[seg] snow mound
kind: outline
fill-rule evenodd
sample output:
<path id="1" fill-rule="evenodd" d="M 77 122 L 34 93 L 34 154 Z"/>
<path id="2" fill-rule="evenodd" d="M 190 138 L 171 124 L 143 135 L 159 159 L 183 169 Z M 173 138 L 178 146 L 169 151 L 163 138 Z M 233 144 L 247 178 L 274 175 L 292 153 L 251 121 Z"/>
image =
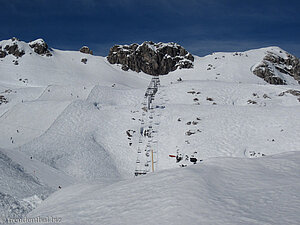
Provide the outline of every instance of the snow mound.
<path id="1" fill-rule="evenodd" d="M 117 105 L 115 106 L 128 105 L 126 106 L 132 105 L 134 106 L 140 104 L 143 99 L 144 90 L 138 89 L 122 89 L 107 87 L 99 86 L 95 86 L 89 95 L 87 99 L 87 101 L 96 103 L 100 105 Z"/>
<path id="2" fill-rule="evenodd" d="M 300 153 L 296 152 L 256 159 L 224 158 L 216 158 L 205 161 L 198 165 L 189 167 L 184 169 L 168 170 L 145 177 L 118 182 L 107 186 L 92 184 L 79 185 L 71 186 L 52 195 L 27 217 L 45 217 L 51 215 L 62 219 L 62 224 L 171 224 L 297 224 L 300 219 L 299 211 L 300 207 L 299 179 L 300 179 L 299 167 Z"/>
<path id="3" fill-rule="evenodd" d="M 53 124 L 43 135 L 28 143 L 20 147 L 22 151 L 45 163 L 50 166 L 63 171 L 75 177 L 82 179 L 93 179 L 110 176 L 112 177 L 119 176 L 113 161 L 107 151 L 100 144 L 95 141 L 96 119 L 100 122 L 102 118 L 97 115 L 98 109 L 91 103 L 89 103 L 78 100 L 68 106 L 60 116 L 56 120 Z"/>
<path id="4" fill-rule="evenodd" d="M 36 44 L 41 45 L 45 45 L 46 43 L 43 39 L 39 38 L 40 39 L 37 39 L 33 41 L 29 42 L 29 45 L 35 45 Z"/>

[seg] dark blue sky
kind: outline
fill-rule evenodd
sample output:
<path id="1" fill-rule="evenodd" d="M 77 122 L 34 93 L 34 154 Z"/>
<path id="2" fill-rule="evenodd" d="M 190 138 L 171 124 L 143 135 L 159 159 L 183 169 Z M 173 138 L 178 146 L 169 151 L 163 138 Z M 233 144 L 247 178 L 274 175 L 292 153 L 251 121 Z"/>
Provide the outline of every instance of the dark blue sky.
<path id="1" fill-rule="evenodd" d="M 167 42 L 171 41 L 179 43 L 192 53 L 201 56 L 209 54 L 215 51 L 241 51 L 249 49 L 277 45 L 300 58 L 300 0 L 150 0 L 21 0 L 0 0 L 0 40 L 15 36 L 22 40 L 29 41 L 41 37 L 52 47 L 61 49 L 76 50 L 85 45 L 90 47 L 96 55 L 107 55 L 110 47 L 115 44 L 129 44 L 134 42 L 141 43 L 146 40 Z"/>

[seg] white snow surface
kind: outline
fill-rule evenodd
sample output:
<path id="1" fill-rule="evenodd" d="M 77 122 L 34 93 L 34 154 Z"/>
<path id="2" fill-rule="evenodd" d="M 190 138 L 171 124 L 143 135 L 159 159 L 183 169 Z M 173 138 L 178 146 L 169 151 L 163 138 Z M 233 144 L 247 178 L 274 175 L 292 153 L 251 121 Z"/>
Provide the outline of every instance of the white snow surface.
<path id="1" fill-rule="evenodd" d="M 37 39 L 28 43 L 30 45 L 38 44 L 41 45 L 45 44 L 45 41 L 43 39 L 39 38 L 40 39 Z"/>
<path id="2" fill-rule="evenodd" d="M 200 164 L 182 169 L 171 169 L 139 178 L 134 178 L 104 186 L 100 184 L 81 184 L 69 187 L 54 194 L 46 200 L 35 210 L 28 215 L 29 218 L 51 216 L 61 218 L 62 222 L 57 224 L 71 225 L 92 224 L 162 224 L 243 224 L 298 224 L 300 220 L 299 210 L 300 206 L 300 185 L 299 181 L 300 177 L 299 152 L 292 152 L 279 155 L 254 159 L 228 158 L 212 158 Z"/>
<path id="3" fill-rule="evenodd" d="M 239 220 L 246 224 L 279 224 L 292 223 L 299 219 L 294 211 L 299 210 L 299 194 L 296 190 L 298 175 L 293 176 L 299 168 L 296 162 L 300 145 L 299 97 L 284 92 L 288 90 L 300 90 L 300 86 L 292 79 L 287 80 L 288 85 L 282 86 L 270 85 L 252 73 L 253 68 L 260 63 L 269 51 L 285 58 L 285 52 L 277 46 L 235 53 L 216 53 L 203 57 L 195 57 L 194 68 L 177 70 L 165 76 L 160 76 L 161 84 L 155 97 L 153 112 L 143 112 L 144 94 L 151 77 L 143 73 L 123 72 L 118 65 L 110 65 L 105 58 L 76 52 L 51 49 L 52 57 L 39 56 L 25 42 L 15 41 L 26 53 L 20 58 L 8 55 L 0 60 L 0 94 L 9 102 L 0 104 L 1 151 L 0 166 L 1 172 L 0 193 L 3 199 L 0 209 L 0 219 L 21 216 L 38 206 L 31 216 L 45 215 L 62 216 L 65 224 L 130 224 L 138 223 L 155 224 L 200 224 L 220 224 L 221 219 L 226 224 L 236 224 Z M 146 159 L 144 150 L 149 142 L 154 152 L 154 173 L 141 178 L 132 179 L 135 169 L 145 169 Z M 151 125 L 154 131 L 151 140 L 140 135 L 140 131 L 147 129 Z M 199 165 L 193 166 L 189 159 L 192 155 L 203 162 Z M 277 207 L 283 207 L 288 217 L 282 217 Z M 185 157 L 178 163 L 171 155 L 178 155 Z M 282 183 L 287 182 L 287 193 L 276 186 L 283 187 Z M 40 201 L 59 189 L 39 207 Z M 2 48 L 13 41 L 8 40 L 0 42 Z M 10 209 L 12 201 L 21 207 Z M 81 62 L 81 58 L 87 58 L 87 65 Z M 82 193 L 83 207 L 78 203 Z M 147 208 L 152 216 L 144 216 Z M 256 160 L 249 159 L 263 156 L 267 157 Z M 19 64 L 14 66 L 13 60 L 18 60 Z M 142 149 L 142 154 L 137 153 L 138 148 Z M 291 208 L 285 204 L 292 201 Z M 137 156 L 142 163 L 137 165 Z M 255 209 L 255 204 L 259 205 L 260 209 Z M 178 168 L 183 165 L 188 168 Z M 278 206 L 273 204 L 278 200 Z"/>

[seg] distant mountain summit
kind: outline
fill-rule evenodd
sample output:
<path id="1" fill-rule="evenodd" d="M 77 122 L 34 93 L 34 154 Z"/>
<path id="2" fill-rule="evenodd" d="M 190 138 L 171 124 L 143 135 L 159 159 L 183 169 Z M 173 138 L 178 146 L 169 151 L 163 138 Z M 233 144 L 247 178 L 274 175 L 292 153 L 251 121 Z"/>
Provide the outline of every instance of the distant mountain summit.
<path id="1" fill-rule="evenodd" d="M 130 69 L 133 71 L 139 72 L 143 71 L 147 74 L 154 75 L 164 75 L 179 68 L 193 68 L 194 57 L 186 50 L 181 46 L 175 43 L 154 43 L 150 41 L 146 41 L 140 45 L 136 44 L 126 45 L 116 45 L 111 48 L 107 60 L 112 64 L 122 64 L 122 69 L 126 71 Z"/>
<path id="2" fill-rule="evenodd" d="M 38 39 L 34 41 L 31 41 L 29 44 L 29 45 L 32 49 L 33 47 L 34 52 L 40 55 L 52 56 L 52 55 L 49 50 L 48 46 L 44 40 L 42 39 Z"/>
<path id="3" fill-rule="evenodd" d="M 12 55 L 18 58 L 18 57 L 22 57 L 27 52 L 31 54 L 34 52 L 39 55 L 46 56 L 52 56 L 49 49 L 47 44 L 46 43 L 43 39 L 38 39 L 34 41 L 32 41 L 28 43 L 21 41 L 14 37 L 8 40 L 4 40 L 0 42 L 0 58 L 4 58 L 8 55 Z"/>
<path id="4" fill-rule="evenodd" d="M 277 47 L 275 47 L 268 51 L 262 62 L 260 63 L 254 68 L 253 73 L 259 77 L 264 79 L 267 83 L 278 85 L 284 85 L 288 83 L 281 75 L 283 74 L 288 75 L 298 81 L 300 85 L 300 61 L 297 57 L 292 55 L 285 51 Z"/>
<path id="5" fill-rule="evenodd" d="M 187 70 L 181 70 L 180 75 L 183 79 L 190 74 L 195 74 L 194 79 L 212 80 L 236 82 L 251 82 L 258 83 L 262 81 L 275 85 L 281 85 L 300 84 L 300 60 L 296 57 L 280 48 L 274 46 L 242 52 L 221 52 L 213 53 L 204 57 L 200 57 L 194 56 L 181 46 L 175 43 L 156 43 L 148 41 L 141 44 L 121 45 L 116 45 L 111 48 L 108 57 L 94 56 L 92 51 L 89 47 L 84 46 L 78 51 L 65 51 L 49 48 L 46 42 L 42 39 L 38 39 L 27 43 L 14 37 L 8 40 L 0 41 L 0 65 L 16 65 L 15 67 L 1 67 L 1 73 L 12 75 L 1 77 L 7 82 L 15 82 L 16 80 L 28 85 L 30 83 L 47 83 L 46 80 L 56 77 L 55 82 L 61 80 L 76 81 L 69 71 L 75 68 L 86 71 L 93 76 L 94 66 L 101 67 L 110 67 L 111 70 L 118 69 L 125 71 L 142 72 L 151 75 L 165 75 L 183 68 Z M 32 71 L 29 80 L 29 74 L 24 77 L 20 75 L 24 69 Z M 32 67 L 37 67 L 41 68 L 43 64 L 43 74 L 39 73 Z M 48 68 L 56 68 L 55 72 L 50 73 Z M 86 80 L 83 76 L 80 80 Z M 91 63 L 95 60 L 95 64 Z"/>

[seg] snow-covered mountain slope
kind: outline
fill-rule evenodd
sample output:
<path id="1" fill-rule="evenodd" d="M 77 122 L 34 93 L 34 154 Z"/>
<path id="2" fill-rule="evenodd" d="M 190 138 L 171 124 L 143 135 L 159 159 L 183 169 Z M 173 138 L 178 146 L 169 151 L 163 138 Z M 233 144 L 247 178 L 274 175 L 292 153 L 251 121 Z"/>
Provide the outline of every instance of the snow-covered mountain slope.
<path id="1" fill-rule="evenodd" d="M 158 120 L 159 125 L 154 128 L 157 132 L 154 138 L 157 142 L 157 148 L 159 152 L 159 159 L 158 166 L 165 168 L 176 164 L 174 158 L 170 158 L 169 155 L 176 155 L 177 152 L 183 156 L 190 156 L 197 152 L 197 159 L 202 159 L 219 156 L 250 157 L 256 153 L 256 156 L 273 154 L 288 151 L 297 151 L 300 146 L 300 140 L 297 134 L 300 130 L 300 125 L 298 121 L 300 103 L 297 96 L 287 94 L 280 96 L 283 91 L 292 87 L 244 84 L 237 84 L 207 81 L 183 81 L 181 82 L 176 82 L 171 85 L 161 87 L 156 97 L 158 102 L 155 102 L 160 106 L 164 106 L 164 109 L 158 109 L 154 116 L 154 120 Z M 180 163 L 187 164 L 184 160 Z"/>
<path id="2" fill-rule="evenodd" d="M 23 144 L 45 132 L 67 105 L 77 99 L 85 99 L 95 85 L 99 84 L 103 86 L 115 86 L 127 88 L 140 88 L 147 85 L 149 78 L 140 76 L 133 72 L 124 72 L 119 70 L 118 66 L 111 66 L 104 57 L 99 57 L 77 52 L 69 52 L 52 49 L 50 57 L 37 54 L 30 44 L 14 39 L 0 42 L 0 45 L 4 51 L 5 46 L 18 46 L 19 52 L 25 52 L 19 57 L 9 54 L 1 58 L 0 89 L 0 94 L 7 102 L 1 104 L 0 111 L 1 124 L 8 130 L 1 138 L 2 147 L 9 148 Z M 14 141 L 15 146 L 11 145 L 10 136 L 17 140 L 16 131 L 22 129 L 24 132 L 23 140 Z M 32 119 L 29 115 L 35 115 L 40 126 L 30 125 Z M 86 64 L 81 62 L 82 57 L 88 60 Z M 17 66 L 12 62 L 16 60 L 18 61 Z"/>
<path id="3" fill-rule="evenodd" d="M 57 120 L 65 115 L 68 110 L 73 110 L 72 105 L 76 105 L 75 101 L 79 102 L 83 101 L 82 105 L 91 105 L 95 109 L 94 103 L 86 103 L 85 100 L 96 85 L 100 85 L 104 88 L 132 89 L 145 87 L 148 83 L 150 77 L 142 77 L 133 72 L 121 72 L 117 66 L 111 66 L 104 57 L 99 57 L 77 52 L 68 52 L 52 49 L 45 49 L 52 55 L 41 54 L 32 47 L 33 42 L 27 43 L 14 39 L 0 42 L 1 54 L 6 51 L 5 56 L 0 59 L 0 127 L 2 131 L 0 138 L 1 147 L 5 151 L 5 156 L 9 155 L 9 159 L 24 169 L 24 173 L 43 182 L 39 190 L 33 188 L 31 192 L 23 190 L 20 184 L 18 189 L 12 188 L 20 183 L 30 187 L 30 182 L 21 182 L 19 177 L 14 175 L 13 168 L 9 169 L 11 177 L 3 175 L 0 190 L 3 196 L 10 196 L 12 200 L 3 201 L 0 208 L 1 216 L 20 216 L 34 208 L 28 205 L 22 210 L 11 210 L 10 205 L 11 201 L 22 201 L 23 198 L 35 195 L 40 199 L 44 192 L 48 195 L 54 191 L 60 186 L 64 187 L 75 182 L 75 177 L 82 179 L 86 177 L 101 177 L 101 175 L 92 176 L 91 174 L 105 174 L 104 170 L 109 174 L 114 174 L 118 177 L 118 172 L 114 172 L 115 165 L 111 162 L 107 162 L 103 157 L 110 158 L 106 150 L 101 150 L 101 146 L 90 139 L 79 133 L 80 138 L 70 131 L 68 138 L 75 139 L 73 146 L 80 145 L 80 150 L 63 166 L 70 168 L 69 163 L 74 166 L 67 171 L 74 176 L 70 177 L 63 172 L 52 167 L 56 159 L 51 159 L 48 164 L 37 160 L 30 152 L 23 151 L 22 145 L 33 142 L 34 139 L 44 140 L 43 137 L 54 131 L 63 141 L 48 135 L 49 139 L 42 145 L 47 146 L 48 142 L 52 148 L 44 153 L 50 155 L 51 149 L 59 150 L 59 143 L 64 146 L 69 141 L 65 137 L 69 132 L 63 129 L 64 123 L 59 124 L 63 127 L 52 128 Z M 81 173 L 78 164 L 85 171 L 89 171 L 88 175 Z M 69 130 L 74 131 L 73 120 L 69 125 Z M 86 113 L 76 110 L 70 114 Z M 8 167 L 3 160 L 1 168 Z M 87 59 L 86 63 L 80 62 L 83 58 Z M 69 144 L 69 155 L 73 154 Z M 80 162 L 71 161 L 77 157 Z M 96 128 L 96 123 L 90 129 Z M 99 158 L 103 159 L 99 164 Z M 81 163 L 79 159 L 84 159 Z M 35 165 L 36 161 L 40 165 Z M 99 165 L 95 166 L 97 161 Z"/>
<path id="4" fill-rule="evenodd" d="M 0 76 L 1 84 L 12 85 L 17 85 L 25 87 L 28 86 L 30 87 L 54 85 L 74 85 L 87 86 L 99 84 L 111 86 L 113 83 L 117 83 L 121 85 L 132 87 L 139 87 L 144 84 L 143 80 L 135 73 L 127 73 L 121 72 L 114 67 L 110 65 L 104 57 L 90 55 L 72 51 L 64 51 L 53 49 L 51 51 L 52 56 L 48 57 L 39 55 L 25 42 L 16 40 L 10 40 L 0 42 L 0 46 L 11 46 L 16 44 L 21 51 L 25 51 L 23 56 L 17 58 L 13 55 L 8 54 L 8 55 L 1 59 L 1 74 Z M 84 58 L 88 59 L 87 60 L 86 64 L 80 61 Z M 18 65 L 13 64 L 17 59 Z"/>
<path id="5" fill-rule="evenodd" d="M 92 91 L 86 101 L 78 100 L 69 105 L 48 130 L 43 135 L 24 145 L 18 148 L 23 152 L 46 163 L 51 166 L 61 169 L 71 174 L 76 177 L 93 179 L 105 176 L 114 176 L 120 173 L 130 175 L 134 169 L 134 164 L 131 159 L 135 159 L 135 151 L 129 146 L 126 131 L 130 126 L 136 126 L 136 122 L 132 118 L 132 113 L 139 105 L 143 98 L 143 90 L 128 90 L 106 87 L 96 86 Z M 118 171 L 113 168 L 117 167 Z M 124 163 L 127 167 L 123 167 Z M 125 163 L 129 159 L 129 162 Z"/>
<path id="6" fill-rule="evenodd" d="M 172 73 L 180 75 L 183 79 L 194 80 L 213 80 L 225 82 L 237 82 L 257 84 L 265 84 L 266 82 L 262 79 L 254 74 L 253 75 L 253 71 L 271 51 L 275 56 L 286 58 L 288 54 L 285 51 L 278 47 L 268 47 L 266 48 L 256 49 L 243 52 L 227 53 L 221 52 L 213 53 L 210 55 L 203 57 L 195 57 L 194 65 L 194 69 L 188 70 L 178 70 Z M 286 84 L 298 84 L 298 81 L 290 76 L 280 72 L 281 71 L 276 70 L 276 75 L 282 79 L 286 80 Z"/>
<path id="7" fill-rule="evenodd" d="M 123 71 L 119 65 L 112 65 L 103 57 L 77 52 L 50 49 L 39 40 L 40 47 L 30 47 L 37 42 L 25 43 L 15 39 L 1 42 L 2 50 L 7 46 L 19 46 L 6 48 L 6 56 L 0 59 L 0 127 L 3 131 L 0 136 L 0 144 L 3 152 L 11 161 L 23 167 L 27 176 L 36 177 L 44 185 L 34 193 L 39 197 L 46 189 L 48 194 L 56 190 L 60 186 L 64 188 L 73 183 L 82 182 L 107 182 L 111 179 L 115 181 L 133 176 L 136 169 L 149 169 L 149 157 L 146 150 L 152 149 L 154 153 L 154 171 L 187 166 L 193 164 L 189 158 L 205 161 L 212 157 L 229 157 L 250 158 L 276 154 L 291 151 L 299 151 L 300 147 L 299 131 L 300 87 L 297 81 L 286 75 L 278 74 L 286 80 L 288 85 L 270 85 L 252 72 L 270 52 L 284 57 L 285 52 L 277 47 L 272 47 L 247 51 L 242 53 L 217 53 L 204 57 L 194 57 L 194 68 L 177 70 L 159 78 L 161 82 L 153 102 L 154 110 L 145 110 L 146 102 L 144 96 L 151 77 L 141 72 Z M 18 193 L 8 192 L 7 188 L 0 186 L 0 192 L 12 199 L 3 204 L 3 211 L 7 217 L 10 202 L 34 196 L 30 191 L 20 198 Z M 5 176 L 2 183 L 14 187 L 14 180 Z M 144 135 L 151 125 L 153 131 L 150 138 Z M 169 155 L 183 157 L 179 161 Z M 23 214 L 33 209 L 28 207 Z M 20 178 L 16 177 L 15 185 Z M 177 170 L 171 170 L 175 175 Z M 2 165 L 7 166 L 3 160 Z"/>
<path id="8" fill-rule="evenodd" d="M 154 112 L 152 121 L 149 119 L 150 114 L 143 116 L 142 103 L 143 90 L 119 90 L 114 88 L 97 86 L 93 89 L 86 101 L 80 100 L 73 102 L 56 120 L 53 124 L 43 135 L 20 147 L 20 150 L 56 168 L 61 169 L 74 176 L 89 179 L 93 179 L 105 176 L 113 176 L 120 173 L 125 177 L 131 176 L 135 166 L 137 147 L 146 148 L 148 138 L 142 137 L 143 144 L 139 144 L 140 136 L 139 131 L 141 127 L 146 129 L 153 120 L 154 131 L 153 140 L 158 142 L 151 147 L 158 150 L 158 158 L 157 168 L 162 169 L 180 166 L 169 155 L 179 154 L 190 157 L 196 150 L 198 159 L 204 159 L 217 156 L 249 157 L 254 153 L 268 155 L 298 149 L 300 144 L 298 133 L 300 128 L 298 121 L 299 109 L 299 102 L 296 97 L 290 94 L 278 96 L 286 90 L 287 86 L 256 86 L 252 84 L 234 84 L 211 81 L 190 81 L 177 82 L 167 87 L 162 79 L 162 84 L 154 102 L 158 107 Z M 132 137 L 128 137 L 127 131 L 132 131 Z M 141 120 L 147 121 L 145 125 L 141 126 Z"/>
<path id="9" fill-rule="evenodd" d="M 100 184 L 82 184 L 69 187 L 54 194 L 46 200 L 35 210 L 28 215 L 30 219 L 38 216 L 44 218 L 50 215 L 61 219 L 60 223 L 55 224 L 135 224 L 298 224 L 300 217 L 298 211 L 300 207 L 300 185 L 299 181 L 300 177 L 299 152 L 295 152 L 257 159 L 221 158 L 209 159 L 201 164 L 182 169 L 167 170 L 144 177 L 131 179 L 104 186 Z"/>
<path id="10" fill-rule="evenodd" d="M 0 203 L 1 201 L 0 210 L 0 220 L 6 217 L 7 218 L 11 217 L 18 218 L 23 216 L 33 209 L 47 197 L 56 190 L 58 190 L 58 186 L 61 185 L 65 186 L 76 183 L 75 179 L 36 160 L 29 158 L 21 152 L 10 149 L 11 150 L 0 149 L 0 171 L 1 169 L 0 178 Z"/>

